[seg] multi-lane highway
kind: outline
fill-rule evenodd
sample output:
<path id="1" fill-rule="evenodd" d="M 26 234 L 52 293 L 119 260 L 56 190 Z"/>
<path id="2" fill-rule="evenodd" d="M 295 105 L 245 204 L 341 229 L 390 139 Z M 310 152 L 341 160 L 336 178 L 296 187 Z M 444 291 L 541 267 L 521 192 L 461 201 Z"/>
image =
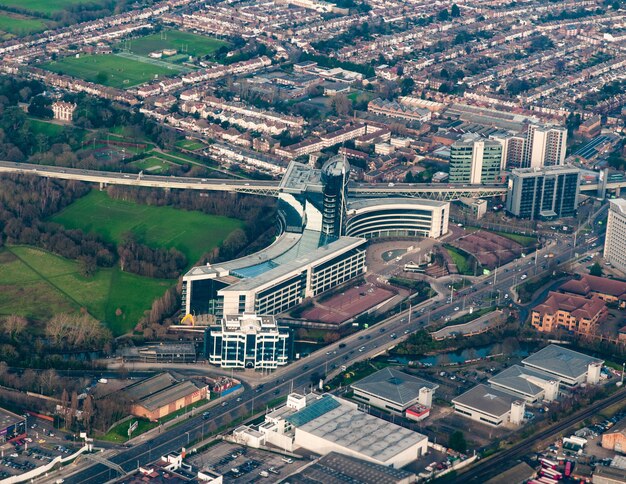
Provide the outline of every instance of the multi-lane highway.
<path id="1" fill-rule="evenodd" d="M 368 329 L 352 335 L 282 369 L 267 377 L 264 384 L 255 388 L 247 388 L 238 397 L 241 401 L 231 398 L 225 406 L 218 406 L 211 410 L 211 418 L 204 420 L 201 415 L 193 417 L 173 428 L 166 430 L 149 441 L 121 451 L 109 460 L 129 471 L 159 456 L 186 446 L 229 424 L 238 417 L 263 408 L 269 402 L 279 396 L 284 396 L 292 390 L 302 392 L 316 382 L 316 376 L 322 375 L 336 371 L 341 367 L 370 357 L 385 350 L 431 322 L 453 316 L 465 298 L 465 304 L 491 305 L 499 295 L 501 304 L 512 285 L 520 281 L 521 276 L 548 273 L 554 269 L 548 263 L 564 262 L 573 256 L 574 251 L 583 252 L 592 247 L 585 243 L 576 248 L 570 243 L 562 243 L 541 249 L 536 257 L 528 257 L 513 261 L 471 287 L 460 292 L 453 300 L 439 301 L 430 300 L 414 308 L 410 318 L 406 310 Z M 101 464 L 95 464 L 67 478 L 66 483 L 100 483 L 116 476 L 116 471 Z M 554 256 L 545 260 L 544 255 L 549 252 Z"/>

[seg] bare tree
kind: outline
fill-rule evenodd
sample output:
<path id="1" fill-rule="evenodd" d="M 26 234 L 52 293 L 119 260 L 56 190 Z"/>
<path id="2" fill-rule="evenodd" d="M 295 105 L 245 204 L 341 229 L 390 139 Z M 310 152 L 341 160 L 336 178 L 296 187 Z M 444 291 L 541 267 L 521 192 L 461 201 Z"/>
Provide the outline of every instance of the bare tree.
<path id="1" fill-rule="evenodd" d="M 26 318 L 16 315 L 10 315 L 5 319 L 4 324 L 4 332 L 9 335 L 12 339 L 16 339 L 21 333 L 25 331 L 28 325 L 28 322 Z"/>

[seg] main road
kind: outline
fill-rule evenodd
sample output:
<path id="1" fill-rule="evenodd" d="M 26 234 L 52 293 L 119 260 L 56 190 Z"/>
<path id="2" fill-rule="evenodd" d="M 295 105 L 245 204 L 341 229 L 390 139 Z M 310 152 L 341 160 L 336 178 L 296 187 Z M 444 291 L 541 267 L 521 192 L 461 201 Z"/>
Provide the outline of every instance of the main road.
<path id="1" fill-rule="evenodd" d="M 266 378 L 263 383 L 253 388 L 248 388 L 235 399 L 226 400 L 224 406 L 214 407 L 211 411 L 211 418 L 206 420 L 199 416 L 192 417 L 175 427 L 165 430 L 149 441 L 121 451 L 110 458 L 111 462 L 120 466 L 127 472 L 147 463 L 162 455 L 179 450 L 207 437 L 211 434 L 232 424 L 235 419 L 263 408 L 271 401 L 280 396 L 285 396 L 292 391 L 304 392 L 316 384 L 320 376 L 339 371 L 339 367 L 369 358 L 384 351 L 436 319 L 444 319 L 456 313 L 460 299 L 441 301 L 430 300 L 414 308 L 410 318 L 407 309 L 382 322 L 348 337 L 287 366 L 278 370 Z M 542 267 L 545 253 L 551 252 L 555 256 L 545 261 L 564 262 L 573 256 L 574 250 L 582 252 L 592 247 L 585 243 L 576 248 L 563 243 L 555 246 L 541 249 L 537 256 L 520 259 L 508 264 L 472 287 L 459 293 L 459 298 L 467 298 L 479 305 L 490 306 L 498 290 L 502 301 L 504 296 L 523 274 L 535 273 L 539 275 L 546 274 L 554 269 L 550 266 Z M 117 476 L 116 471 L 102 464 L 94 464 L 67 477 L 65 482 L 90 484 L 102 483 Z"/>

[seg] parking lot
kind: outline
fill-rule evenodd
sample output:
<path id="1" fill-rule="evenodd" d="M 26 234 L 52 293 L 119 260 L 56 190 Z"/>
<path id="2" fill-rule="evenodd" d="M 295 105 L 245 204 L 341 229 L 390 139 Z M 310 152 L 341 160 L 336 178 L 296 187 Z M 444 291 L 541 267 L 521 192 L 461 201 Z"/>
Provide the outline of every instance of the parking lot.
<path id="1" fill-rule="evenodd" d="M 205 468 L 209 466 L 214 470 L 224 476 L 224 482 L 250 483 L 259 481 L 276 482 L 294 472 L 303 465 L 302 461 L 285 457 L 281 455 L 257 449 L 249 448 L 227 442 L 222 442 L 212 447 L 206 452 L 192 457 L 191 462 L 200 468 Z"/>
<path id="2" fill-rule="evenodd" d="M 1 448 L 0 465 L 0 479 L 4 479 L 13 475 L 19 475 L 46 464 L 59 455 L 65 456 L 75 452 L 77 450 L 73 446 L 58 444 L 49 444 L 44 446 L 43 438 L 41 443 L 30 437 L 26 437 L 12 442 L 4 444 Z"/>

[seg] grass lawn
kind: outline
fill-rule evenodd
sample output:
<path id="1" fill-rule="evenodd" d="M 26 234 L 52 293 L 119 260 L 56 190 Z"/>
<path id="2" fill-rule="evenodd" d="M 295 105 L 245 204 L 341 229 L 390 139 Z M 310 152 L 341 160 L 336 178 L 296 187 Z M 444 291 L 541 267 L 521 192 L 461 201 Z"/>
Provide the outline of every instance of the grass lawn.
<path id="1" fill-rule="evenodd" d="M 173 65 L 169 68 L 128 59 L 112 54 L 105 55 L 88 55 L 77 57 L 67 57 L 61 60 L 41 65 L 40 67 L 51 71 L 76 77 L 88 81 L 117 88 L 128 88 L 148 81 L 158 77 L 166 77 L 178 73 L 179 69 Z"/>
<path id="2" fill-rule="evenodd" d="M 98 439 L 112 442 L 121 443 L 126 442 L 128 440 L 128 430 L 131 422 L 137 421 L 138 423 L 137 429 L 132 434 L 133 438 L 141 434 L 158 426 L 159 424 L 167 422 L 179 416 L 191 411 L 193 409 L 208 403 L 208 399 L 203 399 L 190 405 L 182 408 L 162 418 L 157 422 L 152 422 L 144 418 L 135 418 L 129 421 L 127 421 L 115 427 L 103 436 Z"/>
<path id="3" fill-rule="evenodd" d="M 148 174 L 163 174 L 168 172 L 169 170 L 170 163 L 161 159 L 157 157 L 152 156 L 150 157 L 135 161 L 129 164 L 141 170 L 143 170 Z"/>
<path id="4" fill-rule="evenodd" d="M 173 285 L 175 281 L 152 279 L 122 272 L 118 268 L 100 269 L 93 278 L 85 278 L 79 274 L 78 263 L 55 255 L 40 249 L 27 246 L 14 246 L 3 249 L 0 256 L 0 315 L 17 314 L 38 320 L 46 319 L 58 312 L 74 312 L 84 308 L 97 319 L 104 322 L 115 335 L 123 334 L 133 329 L 145 310 L 149 309 L 154 299 L 161 296 L 167 289 Z M 118 308 L 121 312 L 120 316 L 115 315 Z"/>
<path id="5" fill-rule="evenodd" d="M 0 12 L 0 31 L 5 32 L 19 36 L 28 35 L 33 33 L 42 31 L 48 28 L 48 25 L 45 20 L 8 12 Z"/>
<path id="6" fill-rule="evenodd" d="M 514 241 L 518 243 L 524 247 L 529 247 L 533 246 L 537 243 L 537 239 L 535 237 L 509 233 L 505 232 L 494 231 L 493 233 Z"/>
<path id="7" fill-rule="evenodd" d="M 129 48 L 130 52 L 138 55 L 145 56 L 152 52 L 167 49 L 175 49 L 180 53 L 184 53 L 186 58 L 187 56 L 200 57 L 211 54 L 218 50 L 220 47 L 229 45 L 229 43 L 218 39 L 192 33 L 175 30 L 165 30 L 161 32 L 152 34 L 136 39 L 131 40 Z M 127 47 L 126 43 L 121 43 L 116 46 L 121 49 Z M 163 60 L 167 61 L 169 57 L 163 57 Z"/>
<path id="8" fill-rule="evenodd" d="M 70 6 L 84 4 L 88 3 L 92 4 L 101 2 L 90 0 L 0 0 L 0 7 L 14 7 L 44 14 L 50 14 L 58 12 Z"/>
<path id="9" fill-rule="evenodd" d="M 444 244 L 444 247 L 447 251 L 453 260 L 457 267 L 459 274 L 464 275 L 474 275 L 473 267 L 474 267 L 472 262 L 474 259 L 472 256 L 462 251 L 447 244 Z"/>
<path id="10" fill-rule="evenodd" d="M 166 207 L 149 206 L 109 198 L 106 193 L 93 190 L 87 195 L 78 200 L 53 217 L 53 221 L 72 229 L 81 229 L 87 232 L 95 232 L 113 244 L 120 241 L 125 232 L 133 232 L 139 241 L 152 247 L 175 247 L 186 255 L 190 265 L 196 262 L 207 251 L 217 246 L 234 230 L 243 226 L 242 222 L 235 219 Z"/>
<path id="11" fill-rule="evenodd" d="M 186 139 L 178 142 L 176 144 L 177 147 L 185 149 L 192 151 L 200 149 L 205 147 L 207 146 L 203 143 L 199 141 L 195 140 L 190 140 Z"/>

